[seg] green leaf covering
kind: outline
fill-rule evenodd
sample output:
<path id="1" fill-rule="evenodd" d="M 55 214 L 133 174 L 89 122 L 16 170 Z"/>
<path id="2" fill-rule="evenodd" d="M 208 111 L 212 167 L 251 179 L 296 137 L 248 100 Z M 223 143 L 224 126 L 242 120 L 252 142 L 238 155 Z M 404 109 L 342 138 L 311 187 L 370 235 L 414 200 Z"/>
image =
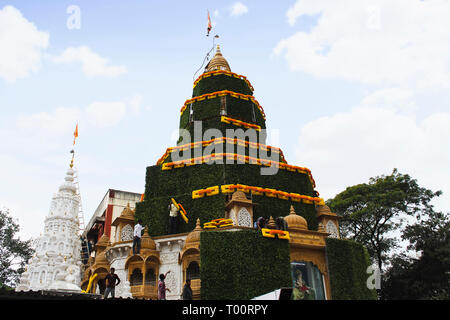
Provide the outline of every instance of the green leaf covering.
<path id="1" fill-rule="evenodd" d="M 249 299 L 273 291 L 282 287 L 292 287 L 289 247 L 288 241 L 265 238 L 256 230 L 228 232 L 221 231 L 202 231 L 200 237 L 200 252 L 201 299 L 208 300 L 224 300 Z"/>

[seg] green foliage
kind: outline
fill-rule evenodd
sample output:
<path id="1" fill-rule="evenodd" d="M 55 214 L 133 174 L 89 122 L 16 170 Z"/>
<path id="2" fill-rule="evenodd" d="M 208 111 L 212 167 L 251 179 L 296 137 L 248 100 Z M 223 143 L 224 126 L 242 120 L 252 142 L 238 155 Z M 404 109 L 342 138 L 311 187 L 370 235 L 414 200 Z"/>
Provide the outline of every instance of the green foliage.
<path id="1" fill-rule="evenodd" d="M 2 209 L 0 212 L 0 287 L 5 286 L 14 286 L 18 280 L 20 275 L 24 270 L 25 265 L 28 259 L 30 259 L 34 251 L 31 246 L 31 240 L 23 241 L 15 237 L 17 232 L 19 231 L 19 226 L 10 215 L 9 211 Z"/>
<path id="2" fill-rule="evenodd" d="M 218 91 L 227 90 L 247 95 L 252 95 L 253 93 L 252 91 L 244 80 L 222 74 L 218 74 L 220 75 L 211 76 L 203 79 L 199 81 L 193 91 L 193 97 L 199 96 L 204 94 Z"/>
<path id="3" fill-rule="evenodd" d="M 260 174 L 260 166 L 245 164 L 224 165 L 214 164 L 203 164 L 168 170 L 161 170 L 161 166 L 151 166 L 147 168 L 145 201 L 136 205 L 136 217 L 142 218 L 145 224 L 149 224 L 149 231 L 152 236 L 167 234 L 168 225 L 168 206 L 172 197 L 182 204 L 188 213 L 189 225 L 179 218 L 180 232 L 188 232 L 194 228 L 196 219 L 200 218 L 202 224 L 217 218 L 223 218 L 227 196 L 221 193 L 214 196 L 205 196 L 199 199 L 192 199 L 192 191 L 218 185 L 231 184 L 242 184 L 280 190 L 312 196 L 313 188 L 307 175 L 280 169 L 276 175 L 268 176 Z M 308 223 L 309 229 L 316 230 L 318 225 L 314 205 L 263 196 L 253 196 L 254 208 L 254 219 L 260 216 L 275 217 L 288 215 L 291 203 L 298 214 L 304 216 Z"/>
<path id="4" fill-rule="evenodd" d="M 230 232 L 222 231 L 205 231 L 201 233 L 200 241 L 201 253 L 200 273 L 201 277 L 201 298 L 208 300 L 226 300 L 249 299 L 283 287 L 292 287 L 289 247 L 288 241 L 264 238 L 261 233 L 255 230 Z"/>
<path id="5" fill-rule="evenodd" d="M 371 300 L 376 299 L 376 291 L 367 289 L 367 281 L 369 274 L 365 272 L 370 264 L 370 259 L 366 249 L 360 244 L 356 242 L 348 240 L 343 240 L 331 238 L 327 238 L 326 243 L 326 251 L 331 288 L 332 296 L 333 300 Z"/>
<path id="6" fill-rule="evenodd" d="M 377 260 L 380 270 L 382 270 L 382 264 L 386 261 L 388 252 L 397 246 L 397 240 L 389 236 L 389 232 L 401 228 L 404 216 L 413 216 L 420 217 L 421 213 L 433 207 L 429 203 L 433 197 L 441 195 L 441 191 L 435 192 L 421 187 L 409 175 L 399 174 L 395 168 L 391 175 L 370 178 L 369 182 L 349 187 L 334 198 L 327 201 L 327 205 L 335 212 L 342 217 L 341 224 L 341 234 L 345 237 L 349 237 L 366 246 L 371 256 Z"/>
<path id="7" fill-rule="evenodd" d="M 185 208 L 187 214 L 188 224 L 178 215 L 178 233 L 183 233 L 192 231 L 195 227 L 197 218 L 200 219 L 201 224 L 208 222 L 219 217 L 223 217 L 224 207 L 224 196 L 218 195 L 211 197 L 206 197 L 198 199 L 192 199 L 191 195 L 167 196 L 149 199 L 136 204 L 136 210 L 135 219 L 142 219 L 144 225 L 148 225 L 150 236 L 158 236 L 168 234 L 169 218 L 169 213 L 168 206 L 171 202 L 172 197 Z"/>
<path id="8" fill-rule="evenodd" d="M 225 129 L 235 129 L 239 126 L 221 123 L 221 107 L 223 103 L 226 108 L 226 115 L 233 118 L 246 122 L 259 125 L 262 129 L 266 128 L 265 121 L 258 107 L 250 100 L 244 100 L 226 95 L 226 96 L 203 100 L 192 103 L 193 117 L 193 121 L 202 121 L 202 137 L 205 130 L 214 128 L 222 131 L 222 136 L 226 136 Z M 208 93 L 216 92 L 223 90 L 227 90 L 248 95 L 253 94 L 244 80 L 224 75 L 218 75 L 202 79 L 193 90 L 193 97 Z M 180 116 L 180 128 L 189 130 L 193 138 L 193 123 L 189 121 L 190 107 L 189 104 Z"/>
<path id="9" fill-rule="evenodd" d="M 406 227 L 401 237 L 410 242 L 408 249 L 420 253 L 419 258 L 412 258 L 403 254 L 395 256 L 392 260 L 390 268 L 387 270 L 383 285 L 383 299 L 394 299 L 450 299 L 450 290 L 448 285 L 449 277 L 446 273 L 450 270 L 450 220 L 449 215 L 431 210 L 427 212 L 427 219 L 420 219 L 414 224 Z"/>

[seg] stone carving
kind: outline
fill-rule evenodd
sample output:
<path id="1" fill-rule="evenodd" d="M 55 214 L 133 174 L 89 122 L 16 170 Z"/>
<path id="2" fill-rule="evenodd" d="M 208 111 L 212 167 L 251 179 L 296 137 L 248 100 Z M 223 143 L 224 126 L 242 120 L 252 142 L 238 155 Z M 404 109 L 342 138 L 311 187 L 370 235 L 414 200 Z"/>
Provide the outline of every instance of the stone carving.
<path id="1" fill-rule="evenodd" d="M 334 222 L 330 220 L 330 222 L 329 220 L 326 226 L 326 229 L 327 233 L 330 233 L 330 238 L 338 238 L 338 231 L 335 223 Z"/>
<path id="2" fill-rule="evenodd" d="M 252 227 L 252 220 L 250 214 L 246 208 L 243 208 L 239 211 L 238 216 L 238 226 L 248 227 Z"/>
<path id="3" fill-rule="evenodd" d="M 165 279 L 166 287 L 170 289 L 171 293 L 174 293 L 178 291 L 178 284 L 177 286 L 178 281 L 177 277 L 174 272 L 170 272 Z"/>
<path id="4" fill-rule="evenodd" d="M 120 241 L 128 241 L 133 240 L 133 228 L 128 223 L 121 231 L 121 237 Z"/>
<path id="5" fill-rule="evenodd" d="M 161 254 L 160 255 L 160 259 L 162 264 L 173 264 L 178 262 L 177 257 L 178 259 L 177 253 L 163 253 Z"/>

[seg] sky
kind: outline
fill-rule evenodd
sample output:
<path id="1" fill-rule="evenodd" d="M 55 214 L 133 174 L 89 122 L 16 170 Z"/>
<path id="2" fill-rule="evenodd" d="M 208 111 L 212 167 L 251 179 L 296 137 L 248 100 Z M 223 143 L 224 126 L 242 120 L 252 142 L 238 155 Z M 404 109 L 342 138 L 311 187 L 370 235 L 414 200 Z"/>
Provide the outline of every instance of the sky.
<path id="1" fill-rule="evenodd" d="M 254 95 L 265 110 L 270 144 L 281 147 L 288 163 L 309 168 L 324 199 L 332 198 L 348 186 L 368 182 L 370 177 L 390 174 L 394 168 L 417 179 L 419 185 L 444 194 L 433 202 L 438 210 L 448 212 L 450 207 L 450 22 L 450 1 L 444 0 L 339 0 L 253 0 L 231 1 L 218 0 L 178 1 L 81 1 L 0 1 L 0 207 L 9 209 L 21 228 L 19 235 L 23 240 L 39 237 L 53 196 L 62 182 L 70 162 L 74 127 L 78 123 L 79 136 L 75 146 L 75 165 L 78 171 L 85 222 L 89 220 L 108 188 L 144 193 L 146 167 L 155 164 L 168 147 L 175 146 L 180 107 L 191 97 L 194 74 L 200 67 L 206 54 L 212 47 L 212 35 L 218 34 L 222 53 L 229 63 L 232 71 L 246 76 L 255 88 Z M 213 24 L 210 38 L 206 36 L 208 10 Z"/>

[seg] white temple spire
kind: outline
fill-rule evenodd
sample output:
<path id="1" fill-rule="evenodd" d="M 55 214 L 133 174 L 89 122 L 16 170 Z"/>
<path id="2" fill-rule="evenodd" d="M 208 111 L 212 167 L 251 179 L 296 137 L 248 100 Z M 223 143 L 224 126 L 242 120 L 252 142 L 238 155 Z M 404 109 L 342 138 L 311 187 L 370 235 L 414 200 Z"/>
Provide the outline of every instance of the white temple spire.
<path id="1" fill-rule="evenodd" d="M 81 242 L 79 234 L 79 215 L 80 198 L 77 192 L 77 188 L 74 182 L 73 155 L 72 160 L 63 182 L 59 187 L 57 193 L 53 196 L 48 214 L 44 221 L 44 230 L 40 237 L 35 241 L 36 246 L 34 255 L 30 261 L 21 277 L 20 283 L 17 287 L 15 291 L 41 290 L 59 290 L 81 292 L 80 285 L 81 249 Z"/>

